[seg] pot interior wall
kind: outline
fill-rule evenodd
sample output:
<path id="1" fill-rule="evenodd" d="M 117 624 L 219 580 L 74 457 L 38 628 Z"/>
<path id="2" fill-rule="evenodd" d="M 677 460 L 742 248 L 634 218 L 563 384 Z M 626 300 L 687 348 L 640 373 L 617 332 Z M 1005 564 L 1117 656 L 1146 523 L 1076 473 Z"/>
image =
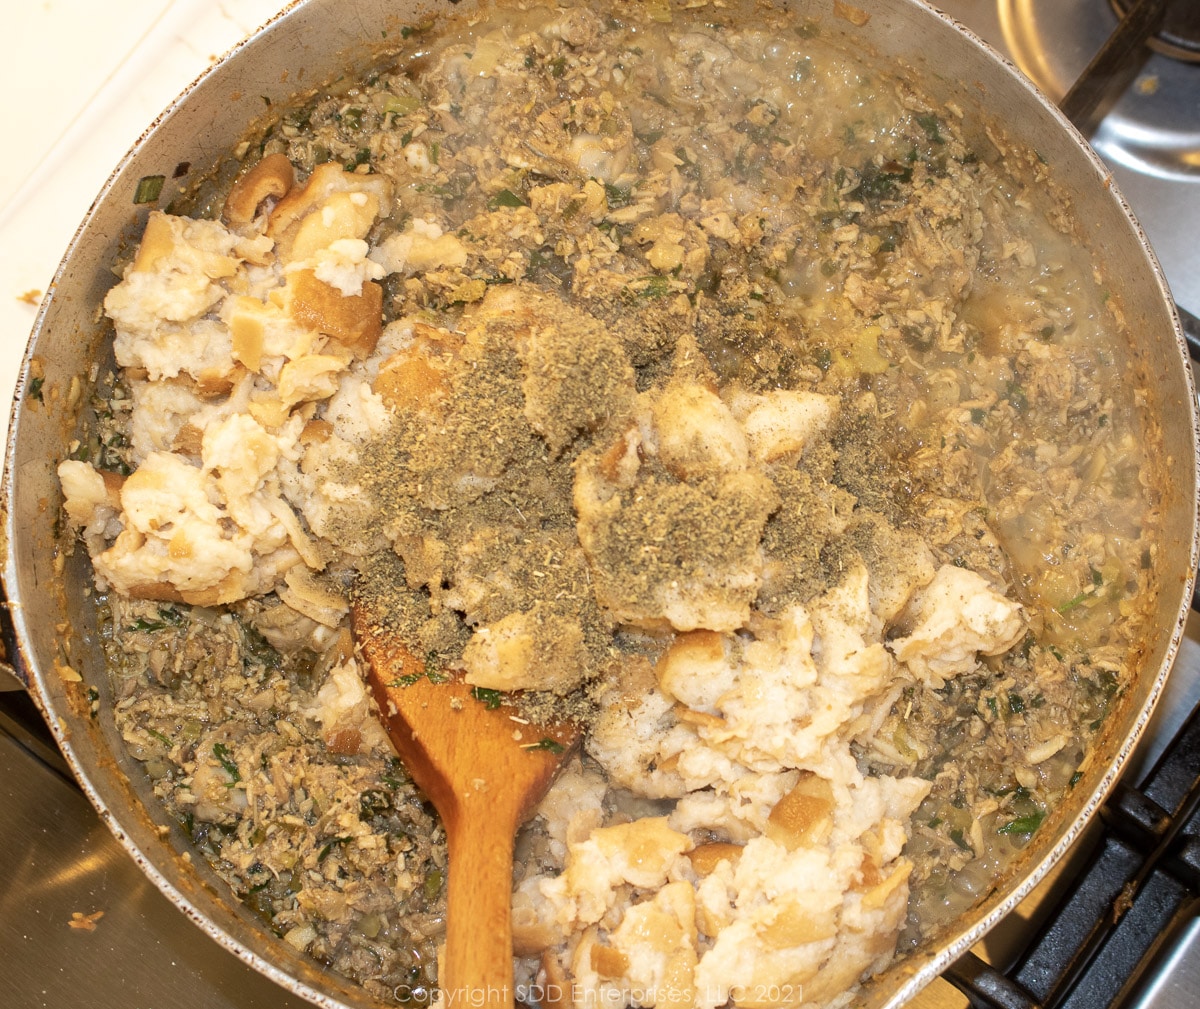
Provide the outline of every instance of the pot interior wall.
<path id="1" fill-rule="evenodd" d="M 30 349 L 45 371 L 42 402 L 18 394 L 10 437 L 5 489 L 9 551 L 4 577 L 21 643 L 24 670 L 91 797 L 155 881 L 221 941 L 259 969 L 321 1005 L 374 1006 L 361 990 L 341 984 L 268 933 L 200 863 L 179 857 L 189 846 L 177 827 L 162 837 L 143 773 L 125 756 L 107 715 L 108 693 L 92 607 L 87 596 L 88 569 L 78 550 L 61 568 L 56 467 L 78 423 L 79 398 L 71 393 L 73 379 L 96 376 L 95 361 L 109 367 L 96 308 L 114 280 L 110 265 L 137 236 L 151 205 L 133 203 L 140 178 L 162 175 L 167 181 L 158 205 L 165 207 L 174 190 L 218 166 L 262 109 L 264 96 L 278 107 L 293 93 L 329 80 L 422 17 L 430 5 L 362 0 L 314 0 L 288 11 L 207 75 L 154 125 L 112 178 L 77 235 L 45 305 Z M 998 61 L 969 43 L 951 23 L 913 0 L 857 3 L 871 18 L 860 27 L 834 15 L 832 0 L 794 4 L 862 49 L 907 63 L 925 91 L 961 106 L 980 150 L 993 150 L 981 127 L 993 118 L 1043 155 L 1056 180 L 1078 209 L 1083 241 L 1091 243 L 1117 303 L 1142 343 L 1138 358 L 1165 424 L 1164 440 L 1172 478 L 1163 507 L 1167 518 L 1159 634 L 1140 677 L 1108 725 L 1100 745 L 1107 759 L 1096 761 L 1051 830 L 1040 831 L 993 895 L 928 948 L 895 966 L 868 986 L 865 1005 L 897 1005 L 969 944 L 1030 887 L 1075 834 L 1110 784 L 1146 718 L 1174 651 L 1195 562 L 1196 440 L 1195 394 L 1163 282 L 1124 206 L 1105 183 L 1104 170 L 1050 109 Z M 62 676 L 68 665 L 83 678 L 79 684 Z M 99 715 L 93 718 L 90 690 L 95 690 Z"/>

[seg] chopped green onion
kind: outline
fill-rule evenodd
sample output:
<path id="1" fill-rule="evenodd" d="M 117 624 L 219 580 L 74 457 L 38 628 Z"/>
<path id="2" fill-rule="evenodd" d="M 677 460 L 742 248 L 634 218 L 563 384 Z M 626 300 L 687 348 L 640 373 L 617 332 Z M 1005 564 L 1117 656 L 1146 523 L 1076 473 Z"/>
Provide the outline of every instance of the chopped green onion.
<path id="1" fill-rule="evenodd" d="M 384 107 L 384 114 L 406 115 L 418 110 L 421 105 L 421 99 L 412 95 L 401 95 L 399 96 L 389 96 Z"/>
<path id="2" fill-rule="evenodd" d="M 160 196 L 166 177 L 162 175 L 153 175 L 141 178 L 137 185 L 133 200 L 134 204 L 143 204 L 156 202 Z"/>
<path id="3" fill-rule="evenodd" d="M 431 902 L 436 899 L 442 888 L 444 876 L 441 870 L 433 869 L 426 874 L 423 883 L 423 895 L 427 903 Z"/>

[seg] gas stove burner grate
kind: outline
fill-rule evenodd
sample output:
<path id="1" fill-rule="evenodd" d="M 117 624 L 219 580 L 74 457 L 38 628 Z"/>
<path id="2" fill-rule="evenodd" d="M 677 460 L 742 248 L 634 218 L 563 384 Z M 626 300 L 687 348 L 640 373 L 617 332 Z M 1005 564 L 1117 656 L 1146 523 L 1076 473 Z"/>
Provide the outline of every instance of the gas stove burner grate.
<path id="1" fill-rule="evenodd" d="M 1188 62 L 1200 62 L 1200 4 L 1193 0 L 1165 0 L 1162 25 L 1146 42 L 1152 49 L 1167 56 Z M 1135 0 L 1109 0 L 1115 10 L 1122 18 L 1136 5 Z"/>

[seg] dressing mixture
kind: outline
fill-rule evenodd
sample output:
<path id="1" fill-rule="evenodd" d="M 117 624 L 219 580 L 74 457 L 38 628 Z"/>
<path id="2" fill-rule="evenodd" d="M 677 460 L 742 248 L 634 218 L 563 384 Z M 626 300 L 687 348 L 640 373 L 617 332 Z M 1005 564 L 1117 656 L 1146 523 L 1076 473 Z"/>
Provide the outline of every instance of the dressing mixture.
<path id="1" fill-rule="evenodd" d="M 519 839 L 513 910 L 519 982 L 552 986 L 561 1005 L 842 1006 L 855 984 L 971 906 L 1079 778 L 1091 737 L 1138 664 L 1155 588 L 1157 432 L 1125 355 L 1126 334 L 1041 160 L 992 127 L 982 148 L 964 142 L 957 106 L 931 104 L 902 73 L 828 42 L 819 19 L 654 1 L 611 10 L 507 4 L 473 19 L 409 26 L 391 63 L 301 100 L 242 145 L 233 186 L 197 196 L 196 217 L 152 211 L 140 247 L 105 300 L 119 370 L 99 395 L 95 431 L 60 468 L 68 515 L 88 547 L 102 599 L 115 721 L 163 803 L 233 888 L 281 936 L 389 1003 L 433 999 L 447 872 L 443 832 L 378 727 L 348 624 L 352 602 L 406 645 L 432 679 L 462 669 L 481 704 L 511 693 L 523 725 L 568 716 L 586 725 L 586 741 Z"/>

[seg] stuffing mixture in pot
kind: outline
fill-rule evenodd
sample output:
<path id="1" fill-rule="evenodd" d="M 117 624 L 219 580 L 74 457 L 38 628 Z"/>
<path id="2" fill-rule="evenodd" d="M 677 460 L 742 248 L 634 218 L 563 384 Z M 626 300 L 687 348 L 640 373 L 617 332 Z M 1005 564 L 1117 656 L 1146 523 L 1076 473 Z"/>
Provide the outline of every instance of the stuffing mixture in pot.
<path id="1" fill-rule="evenodd" d="M 113 718 L 164 805 L 233 888 L 281 937 L 387 1002 L 433 999 L 447 872 L 443 832 L 379 727 L 349 627 L 353 604 L 402 640 L 432 679 L 462 669 L 482 704 L 511 691 L 526 721 L 574 717 L 587 738 L 519 839 L 513 902 L 518 980 L 552 985 L 558 1006 L 841 1006 L 853 986 L 982 896 L 1082 774 L 1091 737 L 1138 663 L 1155 587 L 1157 433 L 1123 352 L 1126 333 L 1037 154 L 929 99 L 903 74 L 831 43 L 824 23 L 768 9 L 650 0 L 610 8 L 510 4 L 472 19 L 407 26 L 392 62 L 304 99 L 242 145 L 236 181 L 192 218 L 156 210 L 105 302 L 119 369 L 100 396 L 95 431 L 60 468 L 68 515 L 89 549 L 102 599 Z"/>

